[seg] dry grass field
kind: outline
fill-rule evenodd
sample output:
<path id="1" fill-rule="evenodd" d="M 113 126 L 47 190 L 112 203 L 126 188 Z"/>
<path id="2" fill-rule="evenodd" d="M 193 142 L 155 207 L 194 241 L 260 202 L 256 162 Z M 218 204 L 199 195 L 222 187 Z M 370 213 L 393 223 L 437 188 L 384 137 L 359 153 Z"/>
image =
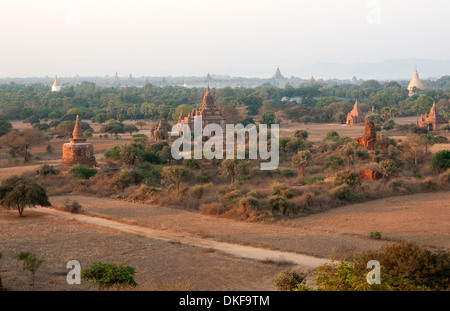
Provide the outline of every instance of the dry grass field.
<path id="1" fill-rule="evenodd" d="M 0 250 L 3 254 L 0 267 L 4 287 L 10 290 L 83 290 L 92 289 L 85 284 L 78 286 L 66 284 L 65 277 L 68 270 L 65 266 L 68 258 L 78 259 L 83 267 L 95 261 L 118 263 L 125 262 L 136 268 L 139 290 L 275 290 L 272 281 L 278 273 L 291 267 L 288 263 L 277 263 L 270 260 L 262 261 L 238 258 L 213 250 L 172 242 L 158 240 L 70 220 L 65 220 L 26 209 L 24 218 L 19 218 L 16 212 L 0 210 Z M 450 250 L 450 192 L 435 192 L 392 197 L 334 208 L 317 214 L 272 223 L 250 222 L 205 215 L 196 211 L 130 202 L 109 198 L 88 196 L 84 194 L 61 195 L 49 197 L 52 205 L 59 208 L 68 197 L 80 203 L 84 213 L 139 226 L 217 241 L 309 255 L 329 259 L 337 252 L 341 256 L 380 248 L 384 245 L 398 241 L 414 242 L 432 249 Z M 10 176 L 37 170 L 45 164 L 58 166 L 62 155 L 62 145 L 69 139 L 52 139 L 54 153 L 48 155 L 44 145 L 31 148 L 31 153 L 39 158 L 24 166 L 20 159 L 10 159 L 5 150 L 0 150 L 0 180 Z M 349 126 L 338 124 L 310 124 L 286 123 L 281 126 L 280 136 L 291 136 L 297 128 L 309 131 L 309 140 L 315 142 L 321 140 L 328 131 L 335 130 L 342 136 L 359 137 L 364 133 L 364 126 Z M 93 124 L 94 136 L 88 140 L 94 145 L 97 161 L 103 163 L 103 153 L 115 146 L 131 142 L 130 134 L 122 134 L 120 139 L 98 137 L 100 124 Z M 28 286 L 28 275 L 13 256 L 21 251 L 30 251 L 45 260 L 36 275 L 36 285 Z M 450 148 L 450 144 L 437 144 L 430 148 L 432 152 Z M 395 119 L 400 124 L 415 123 L 415 117 Z M 22 129 L 30 126 L 21 122 L 13 122 L 14 128 Z M 381 232 L 381 240 L 370 238 L 371 232 Z M 150 122 L 139 132 L 149 135 Z M 439 133 L 449 138 L 449 133 Z M 394 136 L 401 140 L 405 136 Z"/>
<path id="2" fill-rule="evenodd" d="M 270 261 L 264 262 L 237 258 L 211 250 L 181 244 L 162 241 L 102 228 L 73 221 L 59 219 L 27 210 L 26 217 L 20 219 L 15 212 L 0 211 L 0 247 L 4 257 L 0 262 L 0 270 L 4 287 L 9 290 L 96 290 L 83 281 L 81 285 L 67 285 L 66 276 L 69 270 L 65 268 L 67 260 L 74 259 L 78 260 L 84 268 L 93 262 L 98 261 L 118 264 L 124 262 L 136 268 L 136 281 L 139 285 L 135 290 L 275 290 L 271 282 L 281 270 L 286 268 Z M 29 285 L 29 271 L 22 271 L 22 263 L 13 257 L 21 251 L 31 252 L 44 261 L 36 273 L 34 286 Z"/>

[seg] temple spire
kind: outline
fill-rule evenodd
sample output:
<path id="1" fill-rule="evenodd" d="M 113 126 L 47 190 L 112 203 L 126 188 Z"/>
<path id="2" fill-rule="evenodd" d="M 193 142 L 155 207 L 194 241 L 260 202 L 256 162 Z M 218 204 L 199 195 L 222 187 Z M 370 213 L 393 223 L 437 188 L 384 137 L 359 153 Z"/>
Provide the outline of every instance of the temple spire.
<path id="1" fill-rule="evenodd" d="M 73 140 L 76 141 L 85 141 L 85 137 L 84 139 L 82 128 L 79 120 L 79 116 L 77 115 L 74 129 L 73 134 Z"/>

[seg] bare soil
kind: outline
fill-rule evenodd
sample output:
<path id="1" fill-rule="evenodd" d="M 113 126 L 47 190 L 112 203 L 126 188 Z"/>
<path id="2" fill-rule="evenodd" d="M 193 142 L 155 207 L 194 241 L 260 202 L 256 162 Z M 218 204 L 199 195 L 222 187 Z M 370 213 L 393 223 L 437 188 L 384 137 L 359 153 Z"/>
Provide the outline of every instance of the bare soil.
<path id="1" fill-rule="evenodd" d="M 84 281 L 81 285 L 68 285 L 65 278 L 69 271 L 66 267 L 66 262 L 73 258 L 80 262 L 83 269 L 95 261 L 99 261 L 118 264 L 124 262 L 136 268 L 137 290 L 274 290 L 272 281 L 280 271 L 288 267 L 269 261 L 258 261 L 233 257 L 211 249 L 195 247 L 180 243 L 164 241 L 87 224 L 72 220 L 63 220 L 27 209 L 25 218 L 18 217 L 13 211 L 0 211 L 0 247 L 3 257 L 0 263 L 0 270 L 4 287 L 9 290 L 97 290 Z M 32 252 L 44 261 L 36 273 L 34 286 L 30 286 L 30 272 L 22 270 L 22 263 L 15 259 L 15 255 L 22 251 Z"/>

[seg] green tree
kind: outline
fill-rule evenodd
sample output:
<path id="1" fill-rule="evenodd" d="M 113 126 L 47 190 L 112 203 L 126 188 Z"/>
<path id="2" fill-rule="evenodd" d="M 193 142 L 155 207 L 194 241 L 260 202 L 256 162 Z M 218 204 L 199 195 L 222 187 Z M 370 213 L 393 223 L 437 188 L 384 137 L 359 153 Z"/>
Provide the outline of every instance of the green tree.
<path id="1" fill-rule="evenodd" d="M 142 130 L 143 126 L 145 126 L 147 123 L 143 121 L 139 121 L 135 123 L 135 125 L 140 127 L 140 130 Z"/>
<path id="2" fill-rule="evenodd" d="M 23 262 L 23 270 L 28 270 L 31 274 L 30 282 L 30 286 L 34 286 L 35 276 L 36 272 L 41 264 L 43 263 L 43 260 L 37 258 L 36 255 L 28 252 L 21 252 L 16 255 L 16 259 L 18 260 L 22 260 Z"/>
<path id="3" fill-rule="evenodd" d="M 98 286 L 98 290 L 109 289 L 115 286 L 119 289 L 122 286 L 128 286 L 135 287 L 138 285 L 134 279 L 135 275 L 135 268 L 128 266 L 124 263 L 118 265 L 99 262 L 95 262 L 90 266 L 81 272 L 81 277 L 83 280 L 90 281 L 94 286 Z"/>
<path id="4" fill-rule="evenodd" d="M 310 151 L 306 150 L 302 151 L 300 151 L 295 155 L 292 158 L 292 164 L 293 168 L 297 169 L 299 172 L 300 177 L 304 177 L 304 170 L 306 165 L 308 165 L 311 160 L 312 156 Z"/>
<path id="5" fill-rule="evenodd" d="M 2 136 L 8 133 L 12 128 L 12 126 L 10 122 L 9 122 L 5 119 L 1 117 L 0 118 L 0 136 Z"/>
<path id="6" fill-rule="evenodd" d="M 431 166 L 437 171 L 442 171 L 450 168 L 450 151 L 448 150 L 441 150 L 436 153 L 433 157 L 431 161 Z"/>
<path id="7" fill-rule="evenodd" d="M 382 174 L 383 175 L 382 180 L 386 178 L 387 179 L 396 175 L 398 171 L 398 168 L 396 164 L 391 160 L 384 160 L 379 162 L 378 167 Z"/>
<path id="8" fill-rule="evenodd" d="M 92 122 L 97 123 L 101 123 L 99 124 L 106 122 L 108 117 L 107 118 L 107 114 L 102 112 L 103 113 L 98 113 L 92 118 Z"/>
<path id="9" fill-rule="evenodd" d="M 154 104 L 150 103 L 143 103 L 140 108 L 141 112 L 147 120 L 148 119 L 154 114 L 156 110 L 156 106 Z"/>
<path id="10" fill-rule="evenodd" d="M 234 184 L 235 178 L 235 176 L 239 175 L 245 172 L 247 164 L 249 164 L 245 161 L 240 159 L 226 159 L 221 162 L 221 163 L 219 167 L 220 174 L 226 177 L 229 177 L 230 179 L 231 184 Z"/>
<path id="11" fill-rule="evenodd" d="M 126 124 L 123 128 L 124 132 L 126 132 L 130 133 L 131 136 L 133 132 L 138 132 L 139 130 L 135 125 Z"/>
<path id="12" fill-rule="evenodd" d="M 184 180 L 185 180 L 189 179 L 192 175 L 190 171 L 182 167 L 176 166 L 164 166 L 161 172 L 161 175 L 167 180 L 175 185 L 177 190 L 177 196 L 181 195 L 180 194 L 180 183 Z"/>
<path id="13" fill-rule="evenodd" d="M 267 110 L 262 114 L 260 122 L 262 124 L 267 124 L 267 126 L 269 126 L 275 123 L 275 114 L 273 110 Z"/>
<path id="14" fill-rule="evenodd" d="M 348 167 L 349 167 L 354 164 L 355 156 L 358 149 L 360 145 L 356 142 L 352 141 L 353 142 L 350 142 L 345 145 L 344 144 L 340 150 L 340 154 L 346 157 L 348 161 Z"/>

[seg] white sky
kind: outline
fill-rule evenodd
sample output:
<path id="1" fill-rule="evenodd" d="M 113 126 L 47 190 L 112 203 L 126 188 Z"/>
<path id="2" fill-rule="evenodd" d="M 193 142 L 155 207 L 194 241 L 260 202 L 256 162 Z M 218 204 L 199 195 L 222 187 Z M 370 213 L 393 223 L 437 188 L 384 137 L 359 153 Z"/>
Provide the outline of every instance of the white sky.
<path id="1" fill-rule="evenodd" d="M 113 75 L 117 71 L 121 77 L 131 73 L 135 76 L 190 75 L 202 76 L 206 73 L 270 77 L 278 64 L 285 76 L 298 75 L 287 68 L 324 61 L 341 63 L 374 62 L 389 59 L 412 58 L 449 59 L 450 1 L 444 0 L 215 0 L 8 0 L 0 0 L 0 77 L 48 76 L 72 76 L 78 74 L 82 76 Z"/>

